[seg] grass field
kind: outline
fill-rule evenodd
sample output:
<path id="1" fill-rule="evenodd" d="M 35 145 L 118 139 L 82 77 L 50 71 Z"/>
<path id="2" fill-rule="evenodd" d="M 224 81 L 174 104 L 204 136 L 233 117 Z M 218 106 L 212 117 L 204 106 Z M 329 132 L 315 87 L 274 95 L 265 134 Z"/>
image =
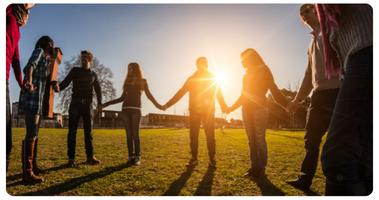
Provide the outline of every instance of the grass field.
<path id="1" fill-rule="evenodd" d="M 50 196 L 113 196 L 136 195 L 159 196 L 163 195 L 174 196 L 206 196 L 210 195 L 217 196 L 307 196 L 324 195 L 325 180 L 319 163 L 313 184 L 310 189 L 305 192 L 294 188 L 283 181 L 290 179 L 295 179 L 299 172 L 304 153 L 303 131 L 294 132 L 267 130 L 266 137 L 268 148 L 268 164 L 266 172 L 266 177 L 254 180 L 241 176 L 248 170 L 250 163 L 247 138 L 243 129 L 225 129 L 224 133 L 220 130 L 216 130 L 216 156 L 218 168 L 214 170 L 208 169 L 208 157 L 204 133 L 201 129 L 199 141 L 199 163 L 196 167 L 187 169 L 185 165 L 190 157 L 188 129 L 144 129 L 140 131 L 142 158 L 141 166 L 126 166 L 127 157 L 126 136 L 124 129 L 107 130 L 103 129 L 94 129 L 93 132 L 95 156 L 103 162 L 99 165 L 91 165 L 86 163 L 83 129 L 78 129 L 76 152 L 76 166 L 72 168 L 67 168 L 67 129 L 41 129 L 39 134 L 38 161 L 40 168 L 49 170 L 41 176 L 45 181 L 39 185 L 23 184 L 21 177 L 22 170 L 21 163 L 21 146 L 25 133 L 25 128 L 13 128 L 13 146 L 9 168 L 6 180 L 6 191 L 13 196 L 25 195 Z"/>

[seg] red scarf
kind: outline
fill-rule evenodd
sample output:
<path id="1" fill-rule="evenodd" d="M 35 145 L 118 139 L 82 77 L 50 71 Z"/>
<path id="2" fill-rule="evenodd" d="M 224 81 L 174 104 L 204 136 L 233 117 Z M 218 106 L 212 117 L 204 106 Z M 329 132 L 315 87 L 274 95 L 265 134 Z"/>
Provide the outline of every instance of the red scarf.
<path id="1" fill-rule="evenodd" d="M 335 4 L 316 4 L 317 11 L 318 13 L 321 30 L 323 38 L 324 53 L 325 61 L 325 75 L 330 79 L 331 74 L 334 72 L 340 73 L 340 63 L 337 57 L 337 53 L 332 47 L 330 43 L 330 30 L 333 29 L 337 29 L 338 27 L 337 19 L 341 14 L 341 9 L 339 5 Z"/>

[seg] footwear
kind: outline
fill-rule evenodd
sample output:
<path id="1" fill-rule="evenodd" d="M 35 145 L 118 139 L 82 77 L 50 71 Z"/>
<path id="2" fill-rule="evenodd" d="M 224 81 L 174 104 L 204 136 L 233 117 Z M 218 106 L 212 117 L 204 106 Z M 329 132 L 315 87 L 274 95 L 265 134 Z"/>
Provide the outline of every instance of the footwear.
<path id="1" fill-rule="evenodd" d="M 89 157 L 87 157 L 87 163 L 92 164 L 100 164 L 101 163 L 100 160 L 97 159 L 93 156 Z"/>
<path id="2" fill-rule="evenodd" d="M 135 160 L 134 157 L 135 156 L 129 156 L 128 160 L 126 164 L 129 165 L 133 165 Z"/>
<path id="3" fill-rule="evenodd" d="M 141 156 L 135 156 L 134 159 L 134 165 L 139 166 L 141 161 Z"/>
<path id="4" fill-rule="evenodd" d="M 68 166 L 70 167 L 74 167 L 74 159 L 72 158 L 70 158 L 68 162 Z"/>
<path id="5" fill-rule="evenodd" d="M 249 177 L 256 179 L 259 178 L 266 176 L 265 175 L 265 169 L 257 169 L 253 170 L 256 171 L 252 174 L 253 175 Z"/>
<path id="6" fill-rule="evenodd" d="M 196 166 L 198 164 L 198 160 L 194 158 L 189 159 L 191 160 L 186 164 L 186 167 Z"/>
<path id="7" fill-rule="evenodd" d="M 23 181 L 35 184 L 35 183 L 39 183 L 43 181 L 43 179 L 39 177 L 34 175 L 33 170 L 33 154 L 34 152 L 35 140 L 23 140 L 22 145 L 22 166 L 23 170 L 22 179 Z"/>
<path id="8" fill-rule="evenodd" d="M 309 186 L 308 186 L 302 183 L 299 179 L 294 179 L 296 180 L 286 180 L 285 182 L 290 185 L 298 189 L 303 190 L 307 190 L 311 187 Z"/>
<path id="9" fill-rule="evenodd" d="M 37 155 L 38 139 L 38 137 L 35 141 L 34 150 L 33 163 L 32 161 L 33 167 L 33 173 L 36 175 L 43 173 L 44 173 L 48 170 L 43 170 L 39 168 L 38 167 L 36 161 Z"/>
<path id="10" fill-rule="evenodd" d="M 242 176 L 246 177 L 250 177 L 254 175 L 253 174 L 255 173 L 255 170 L 252 168 L 251 168 Z"/>
<path id="11" fill-rule="evenodd" d="M 208 163 L 209 168 L 215 168 L 213 169 L 217 168 L 216 164 L 216 160 L 214 159 L 213 159 L 211 161 L 210 159 L 209 165 Z"/>

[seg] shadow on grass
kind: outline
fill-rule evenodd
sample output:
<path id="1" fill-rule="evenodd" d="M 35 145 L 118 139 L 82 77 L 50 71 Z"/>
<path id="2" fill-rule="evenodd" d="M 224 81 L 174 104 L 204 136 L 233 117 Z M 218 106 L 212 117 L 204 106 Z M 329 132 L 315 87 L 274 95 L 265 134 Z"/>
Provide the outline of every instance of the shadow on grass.
<path id="1" fill-rule="evenodd" d="M 265 175 L 264 177 L 257 179 L 250 179 L 255 182 L 260 189 L 261 190 L 262 196 L 285 196 L 285 193 L 274 185 L 271 182 Z"/>
<path id="2" fill-rule="evenodd" d="M 214 175 L 214 173 L 216 169 L 214 168 L 208 168 L 208 169 L 199 185 L 196 190 L 194 194 L 194 196 L 210 196 L 212 191 L 212 187 Z"/>
<path id="3" fill-rule="evenodd" d="M 287 138 L 299 140 L 303 141 L 305 139 L 302 137 L 297 137 L 280 134 L 276 133 L 269 132 L 271 133 L 266 133 L 266 134 L 279 136 L 283 137 L 287 137 Z"/>
<path id="4" fill-rule="evenodd" d="M 182 173 L 180 177 L 172 183 L 168 190 L 161 196 L 177 196 L 181 193 L 180 192 L 185 185 L 187 181 L 191 175 L 195 168 L 195 166 L 190 166 L 192 167 L 187 167 L 186 171 Z"/>
<path id="5" fill-rule="evenodd" d="M 108 167 L 106 168 L 102 171 L 90 174 L 86 176 L 75 178 L 73 178 L 65 182 L 40 190 L 33 192 L 29 192 L 21 194 L 21 196 L 52 196 L 59 195 L 70 190 L 74 189 L 79 186 L 86 182 L 89 182 L 96 179 L 102 178 L 117 171 L 119 171 L 132 166 L 124 164 L 122 165 L 112 167 Z"/>

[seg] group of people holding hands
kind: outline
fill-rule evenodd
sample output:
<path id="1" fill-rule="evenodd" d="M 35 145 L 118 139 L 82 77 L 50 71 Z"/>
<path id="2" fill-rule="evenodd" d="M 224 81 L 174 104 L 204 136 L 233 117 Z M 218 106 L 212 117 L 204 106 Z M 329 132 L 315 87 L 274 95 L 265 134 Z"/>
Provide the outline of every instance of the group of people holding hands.
<path id="1" fill-rule="evenodd" d="M 138 63 L 133 62 L 128 65 L 128 71 L 122 87 L 122 95 L 118 98 L 102 104 L 101 88 L 96 73 L 90 69 L 93 56 L 88 50 L 81 51 L 82 67 L 74 67 L 61 83 L 53 83 L 53 87 L 56 92 L 63 91 L 71 82 L 73 86 L 69 114 L 68 151 L 68 165 L 73 168 L 75 160 L 76 135 L 79 119 L 83 118 L 87 163 L 97 164 L 101 162 L 93 155 L 92 130 L 94 115 L 93 100 L 93 90 L 96 94 L 99 111 L 110 105 L 122 103 L 122 119 L 126 130 L 128 154 L 127 164 L 139 166 L 141 162 L 141 144 L 139 134 L 141 115 L 141 96 L 144 91 L 149 100 L 159 109 L 165 110 L 179 101 L 187 92 L 189 93 L 190 147 L 192 156 L 186 166 L 194 166 L 198 164 L 198 142 L 199 132 L 202 122 L 206 136 L 209 159 L 209 167 L 216 168 L 216 143 L 214 135 L 214 127 L 215 99 L 217 98 L 223 112 L 227 114 L 242 106 L 242 116 L 250 150 L 250 169 L 243 175 L 250 178 L 259 178 L 265 176 L 268 154 L 265 136 L 268 114 L 266 95 L 269 89 L 276 102 L 292 113 L 296 112 L 298 105 L 313 91 L 306 121 L 304 141 L 305 145 L 305 154 L 298 177 L 285 182 L 303 191 L 309 189 L 316 171 L 322 138 L 328 130 L 327 138 L 322 151 L 321 160 L 323 172 L 326 177 L 325 195 L 358 195 L 365 196 L 371 194 L 373 187 L 373 95 L 372 69 L 373 61 L 373 24 L 372 9 L 371 5 L 303 4 L 299 10 L 301 22 L 311 28 L 312 40 L 308 48 L 308 65 L 300 88 L 295 98 L 289 102 L 277 87 L 270 69 L 255 49 L 249 48 L 240 54 L 242 66 L 247 70 L 242 80 L 243 84 L 241 94 L 232 106 L 227 106 L 215 77 L 208 69 L 208 63 L 205 57 L 198 58 L 196 62 L 197 70 L 186 81 L 176 94 L 164 106 L 158 103 L 149 90 L 148 84 Z M 46 83 L 46 78 L 49 73 L 49 62 L 55 46 L 53 40 L 48 36 L 44 36 L 39 39 L 31 56 L 23 71 L 25 75 L 22 81 L 18 58 L 18 50 L 8 51 L 8 37 L 12 37 L 11 27 L 21 26 L 16 19 L 21 11 L 28 14 L 29 4 L 10 4 L 7 9 L 7 167 L 9 162 L 10 151 L 8 144 L 11 127 L 8 121 L 9 92 L 8 87 L 8 76 L 11 62 L 20 88 L 19 114 L 25 114 L 26 124 L 26 136 L 22 148 L 23 180 L 27 182 L 38 183 L 44 180 L 36 175 L 45 171 L 37 167 L 38 130 L 42 111 L 42 104 Z"/>

